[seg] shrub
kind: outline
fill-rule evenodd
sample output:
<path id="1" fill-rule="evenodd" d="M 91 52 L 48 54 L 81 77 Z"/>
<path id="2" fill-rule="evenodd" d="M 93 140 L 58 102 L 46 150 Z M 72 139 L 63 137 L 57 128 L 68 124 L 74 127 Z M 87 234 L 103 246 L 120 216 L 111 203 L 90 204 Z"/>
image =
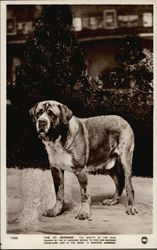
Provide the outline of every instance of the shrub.
<path id="1" fill-rule="evenodd" d="M 77 96 L 79 102 L 79 94 L 86 93 L 89 86 L 89 78 L 86 69 L 83 53 L 79 43 L 75 38 L 72 23 L 72 15 L 69 6 L 55 5 L 45 7 L 41 16 L 35 23 L 35 30 L 33 36 L 26 44 L 23 60 L 17 70 L 16 83 L 17 98 L 23 108 L 27 109 L 39 101 L 47 99 L 53 99 L 70 103 L 66 97 L 70 95 L 73 89 L 74 93 L 74 100 Z"/>
<path id="2" fill-rule="evenodd" d="M 121 47 L 119 53 L 115 56 L 116 62 L 116 66 L 111 69 L 105 69 L 105 70 L 101 72 L 100 78 L 103 82 L 104 84 L 104 88 L 127 88 L 131 87 L 133 88 L 137 88 L 141 91 L 143 90 L 151 93 L 153 89 L 153 56 L 151 51 L 147 49 L 143 49 L 142 46 L 141 40 L 138 38 L 127 38 L 122 42 Z"/>

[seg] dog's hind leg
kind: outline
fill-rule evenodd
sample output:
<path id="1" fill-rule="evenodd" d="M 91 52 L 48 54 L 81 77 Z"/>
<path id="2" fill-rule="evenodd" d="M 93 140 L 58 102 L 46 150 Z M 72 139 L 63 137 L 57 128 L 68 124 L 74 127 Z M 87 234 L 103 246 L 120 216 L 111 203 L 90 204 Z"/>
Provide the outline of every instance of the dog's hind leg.
<path id="1" fill-rule="evenodd" d="M 56 194 L 56 202 L 55 206 L 51 209 L 45 211 L 43 215 L 48 217 L 52 217 L 56 216 L 61 213 L 63 205 L 64 197 L 64 171 L 60 169 L 54 168 L 52 166 L 51 171 L 54 183 L 54 186 Z"/>
<path id="2" fill-rule="evenodd" d="M 131 171 L 132 165 L 132 152 L 129 152 L 128 150 L 126 151 L 125 151 L 121 157 L 121 162 L 123 167 L 125 178 L 125 184 L 127 197 L 128 201 L 126 213 L 129 214 L 133 215 L 137 213 L 137 211 L 135 205 L 134 195 L 134 191 L 131 178 L 132 176 L 132 169 Z"/>
<path id="3" fill-rule="evenodd" d="M 106 199 L 103 201 L 103 205 L 114 205 L 118 203 L 119 201 L 119 199 L 123 191 L 125 183 L 124 174 L 124 172 L 120 163 L 121 162 L 117 162 L 115 166 L 112 169 L 108 170 L 107 169 L 107 174 L 109 174 L 111 176 L 115 183 L 116 189 L 114 194 L 112 198 L 110 199 Z"/>

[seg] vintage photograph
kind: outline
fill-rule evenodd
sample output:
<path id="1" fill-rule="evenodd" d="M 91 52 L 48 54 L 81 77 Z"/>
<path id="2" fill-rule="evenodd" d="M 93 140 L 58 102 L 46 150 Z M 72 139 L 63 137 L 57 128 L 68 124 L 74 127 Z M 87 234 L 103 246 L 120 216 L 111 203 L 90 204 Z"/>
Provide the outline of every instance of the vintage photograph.
<path id="1" fill-rule="evenodd" d="M 42 243 L 45 247 L 58 248 L 64 248 L 66 243 L 70 244 L 70 248 L 86 248 L 85 244 L 90 248 L 100 248 L 115 247 L 118 240 L 115 236 L 138 236 L 138 244 L 142 247 L 149 247 L 151 243 L 149 237 L 154 233 L 153 210 L 154 203 L 153 194 L 153 186 L 154 176 L 153 161 L 154 81 L 154 4 L 82 4 L 45 3 L 17 2 L 12 1 L 6 4 L 6 77 L 4 86 L 6 93 L 6 164 L 5 168 L 6 190 L 6 220 L 5 225 L 7 237 L 15 241 L 22 235 L 39 235 L 43 237 Z M 57 235 L 61 239 L 55 243 L 53 235 Z M 133 243 L 128 243 L 127 247 L 131 247 Z M 38 241 L 36 247 L 39 247 Z"/>

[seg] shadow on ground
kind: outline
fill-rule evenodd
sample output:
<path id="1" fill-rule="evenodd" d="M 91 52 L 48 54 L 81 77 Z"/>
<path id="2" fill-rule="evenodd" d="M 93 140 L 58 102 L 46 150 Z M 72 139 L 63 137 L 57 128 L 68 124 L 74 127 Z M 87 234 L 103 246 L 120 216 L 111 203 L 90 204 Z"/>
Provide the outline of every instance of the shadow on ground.
<path id="1" fill-rule="evenodd" d="M 152 233 L 152 211 L 153 193 L 152 186 L 153 182 L 152 178 L 133 177 L 133 182 L 135 193 L 136 206 L 138 210 L 138 214 L 134 216 L 125 214 L 127 201 L 125 189 L 124 190 L 119 204 L 112 206 L 103 206 L 102 201 L 106 198 L 111 198 L 114 191 L 114 184 L 112 180 L 109 176 L 89 176 L 89 182 L 91 198 L 91 206 L 92 220 L 81 221 L 74 218 L 79 208 L 80 198 L 79 186 L 76 177 L 70 173 L 65 173 L 65 199 L 64 212 L 60 215 L 56 217 L 50 218 L 42 216 L 44 210 L 52 207 L 55 202 L 55 197 L 51 175 L 49 170 L 44 171 L 37 169 L 27 169 L 23 170 L 13 169 L 8 169 L 7 172 L 7 232 L 11 234 L 92 234 L 148 234 Z"/>

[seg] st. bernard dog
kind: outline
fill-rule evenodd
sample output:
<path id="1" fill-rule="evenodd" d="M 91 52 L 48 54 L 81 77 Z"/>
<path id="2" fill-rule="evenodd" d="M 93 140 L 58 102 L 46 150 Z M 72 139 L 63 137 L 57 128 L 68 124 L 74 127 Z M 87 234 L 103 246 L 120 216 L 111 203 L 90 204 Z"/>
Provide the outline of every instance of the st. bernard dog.
<path id="1" fill-rule="evenodd" d="M 90 219 L 90 198 L 88 190 L 88 172 L 94 173 L 109 174 L 114 180 L 116 188 L 113 198 L 104 200 L 102 204 L 113 205 L 117 203 L 125 185 L 126 186 L 127 202 L 127 214 L 134 215 L 137 211 L 134 205 L 134 192 L 131 179 L 132 175 L 132 162 L 134 146 L 134 134 L 132 129 L 128 123 L 124 119 L 119 116 L 112 115 L 91 117 L 83 119 L 81 118 L 77 118 L 67 106 L 55 101 L 43 101 L 38 103 L 33 107 L 29 111 L 36 125 L 38 136 L 42 141 L 45 146 L 47 152 L 54 183 L 56 195 L 56 203 L 54 207 L 44 212 L 44 216 L 56 216 L 61 213 L 64 197 L 64 170 L 71 171 L 77 176 L 81 191 L 81 206 L 77 218 L 81 220 Z"/>

